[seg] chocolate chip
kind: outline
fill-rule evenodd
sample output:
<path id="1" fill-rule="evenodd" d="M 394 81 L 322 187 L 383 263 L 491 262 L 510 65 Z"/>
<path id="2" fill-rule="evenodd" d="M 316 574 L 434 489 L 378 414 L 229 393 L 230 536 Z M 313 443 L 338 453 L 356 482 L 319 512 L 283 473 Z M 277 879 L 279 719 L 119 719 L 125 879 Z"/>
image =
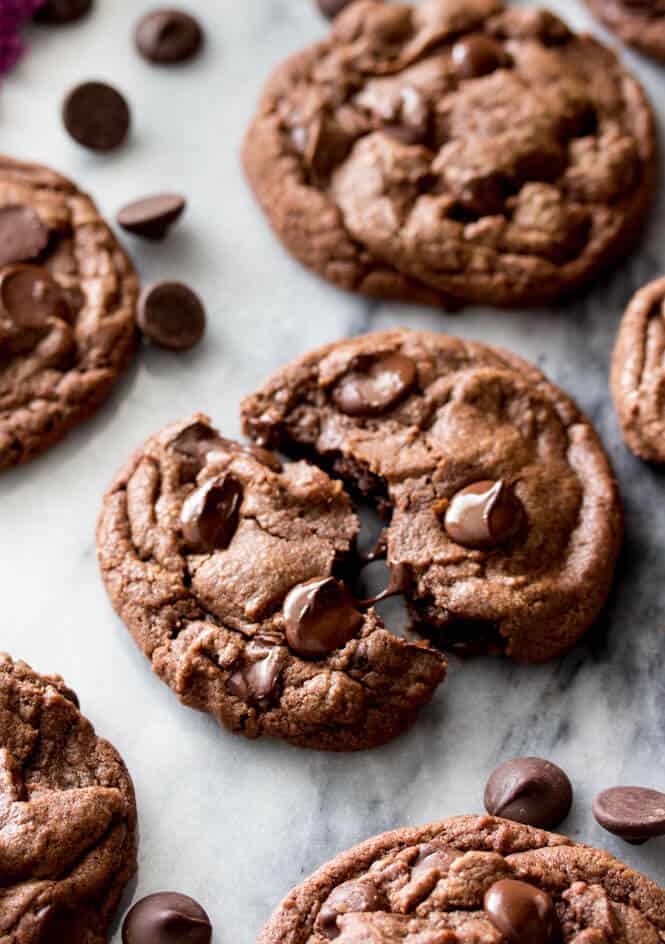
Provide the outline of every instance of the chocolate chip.
<path id="1" fill-rule="evenodd" d="M 211 427 L 200 421 L 196 421 L 180 431 L 170 443 L 170 449 L 196 461 L 201 468 L 206 463 L 207 455 L 217 447 L 222 439 Z"/>
<path id="2" fill-rule="evenodd" d="M 203 32 L 199 23 L 190 15 L 178 9 L 159 9 L 149 13 L 140 20 L 136 28 L 135 39 L 138 50 L 145 59 L 156 64 L 177 64 L 192 59 L 199 51 L 203 42 Z"/>
<path id="3" fill-rule="evenodd" d="M 358 605 L 364 608 L 370 606 L 394 596 L 403 594 L 408 590 L 412 583 L 412 579 L 410 569 L 405 565 L 400 563 L 395 565 L 390 564 L 390 577 L 388 585 L 384 591 L 371 598 L 358 601 Z"/>
<path id="4" fill-rule="evenodd" d="M 205 483 L 188 496 L 183 505 L 181 516 L 181 527 L 184 539 L 190 550 L 199 553 L 204 553 L 225 549 L 229 544 L 238 526 L 240 508 L 242 503 L 243 491 L 241 483 L 228 473 Z"/>
<path id="5" fill-rule="evenodd" d="M 550 944 L 560 937 L 560 928 L 553 902 L 548 894 L 524 882 L 510 879 L 505 879 L 495 883 L 489 888 L 484 897 L 484 907 L 491 921 L 510 944 Z"/>
<path id="6" fill-rule="evenodd" d="M 80 85 L 71 91 L 67 97 L 63 106 L 63 118 L 65 126 L 70 135 L 82 146 L 95 151 L 105 152 L 115 149 L 124 143 L 128 135 L 130 124 L 130 113 L 128 104 L 122 94 L 110 85 L 100 82 L 88 82 Z"/>
<path id="7" fill-rule="evenodd" d="M 473 549 L 490 548 L 501 544 L 513 537 L 519 529 L 524 519 L 524 509 L 514 491 L 514 487 L 504 480 L 476 482 L 455 494 L 447 508 L 445 515 L 445 529 L 452 540 L 461 545 Z"/>
<path id="8" fill-rule="evenodd" d="M 428 872 L 435 871 L 442 875 L 447 874 L 450 865 L 463 854 L 450 847 L 440 845 L 436 843 L 428 843 L 421 849 L 417 858 L 412 865 L 411 870 L 411 877 L 415 879 Z"/>
<path id="9" fill-rule="evenodd" d="M 162 282 L 147 287 L 143 290 L 139 299 L 138 314 L 138 322 L 141 332 L 157 345 L 170 350 L 183 351 L 191 349 L 204 335 L 206 320 L 204 307 L 198 295 L 186 285 L 176 282 Z"/>
<path id="10" fill-rule="evenodd" d="M 323 903 L 316 922 L 316 927 L 331 939 L 338 936 L 337 919 L 339 915 L 350 913 L 365 913 L 379 911 L 387 906 L 386 896 L 369 880 L 353 880 L 342 884 L 335 888 Z"/>
<path id="11" fill-rule="evenodd" d="M 353 600 L 343 584 L 331 577 L 321 577 L 296 586 L 290 591 L 285 600 L 283 609 L 288 643 L 292 650 L 304 658 L 318 658 L 344 646 L 358 632 L 363 622 L 363 616 L 355 607 Z"/>
<path id="12" fill-rule="evenodd" d="M 486 75 L 494 71 L 501 66 L 507 64 L 507 57 L 502 47 L 492 39 L 481 34 L 471 34 L 455 43 L 452 49 L 452 60 L 458 74 L 464 78 L 474 78 Z"/>
<path id="13" fill-rule="evenodd" d="M 69 310 L 63 290 L 46 269 L 29 265 L 17 265 L 0 270 L 0 312 L 8 317 L 17 329 L 38 329 L 44 327 L 53 317 L 65 320 L 69 317 Z"/>
<path id="14" fill-rule="evenodd" d="M 67 942 L 67 944 L 85 944 L 89 939 L 88 933 L 83 916 L 69 909 L 66 905 L 56 904 L 48 906 L 37 915 L 37 933 L 36 944 L 54 944 L 54 942 Z"/>
<path id="15" fill-rule="evenodd" d="M 592 806 L 594 817 L 603 828 L 632 844 L 639 845 L 656 836 L 665 835 L 665 794 L 652 789 L 632 786 L 609 788 L 596 796 Z"/>
<path id="16" fill-rule="evenodd" d="M 10 264 L 30 261 L 36 258 L 47 246 L 49 239 L 49 230 L 42 222 L 35 210 L 29 207 L 17 205 L 11 205 L 0 208 L 0 267 Z"/>
<path id="17" fill-rule="evenodd" d="M 153 240 L 160 240 L 165 238 L 169 229 L 181 216 L 186 206 L 186 200 L 181 195 L 165 193 L 137 200 L 123 207 L 117 214 L 117 220 L 120 226 L 134 235 Z"/>
<path id="18" fill-rule="evenodd" d="M 351 370 L 338 381 L 333 391 L 333 399 L 338 408 L 347 415 L 358 417 L 370 417 L 382 415 L 394 407 L 411 392 L 417 382 L 417 372 L 414 362 L 409 358 L 397 352 L 369 359 L 365 365 L 359 365 Z"/>
<path id="19" fill-rule="evenodd" d="M 229 680 L 228 687 L 231 693 L 248 701 L 264 704 L 270 699 L 277 686 L 281 671 L 281 657 L 279 647 L 268 651 L 259 647 L 255 647 L 250 644 L 247 648 L 247 655 L 251 656 L 254 650 L 258 649 L 264 656 L 257 661 L 252 662 L 233 674 Z"/>
<path id="20" fill-rule="evenodd" d="M 343 10 L 350 5 L 353 0 L 317 0 L 319 9 L 322 14 L 329 19 L 334 19 Z"/>
<path id="21" fill-rule="evenodd" d="M 212 937 L 212 928 L 209 917 L 201 906 L 193 899 L 188 896 L 172 892 L 162 892 L 148 896 L 136 903 L 125 917 L 122 929 L 123 944 L 199 944 L 210 944 Z"/>
<path id="22" fill-rule="evenodd" d="M 565 819 L 571 808 L 573 796 L 569 778 L 558 766 L 537 757 L 523 757 L 511 760 L 501 765 L 492 773 L 485 788 L 484 801 L 487 811 L 491 814 L 543 829 L 554 829 Z"/>
<path id="23" fill-rule="evenodd" d="M 47 0 L 37 11 L 34 17 L 35 21 L 48 24 L 66 24 L 77 20 L 88 14 L 93 5 L 93 0 Z"/>

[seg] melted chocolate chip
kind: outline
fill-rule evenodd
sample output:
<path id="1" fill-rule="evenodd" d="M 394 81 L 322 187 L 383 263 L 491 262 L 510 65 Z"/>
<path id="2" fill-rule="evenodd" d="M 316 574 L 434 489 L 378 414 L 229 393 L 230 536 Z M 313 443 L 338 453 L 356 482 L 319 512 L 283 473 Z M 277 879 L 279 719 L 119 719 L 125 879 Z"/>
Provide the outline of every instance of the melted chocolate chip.
<path id="1" fill-rule="evenodd" d="M 428 872 L 434 871 L 442 875 L 447 874 L 450 866 L 455 860 L 461 856 L 461 853 L 452 848 L 434 843 L 430 843 L 422 847 L 417 858 L 411 868 L 411 878 L 416 879 Z"/>
<path id="2" fill-rule="evenodd" d="M 603 828 L 632 844 L 638 845 L 658 836 L 665 835 L 665 794 L 652 789 L 631 786 L 607 789 L 596 796 L 592 806 L 594 817 Z"/>
<path id="3" fill-rule="evenodd" d="M 409 588 L 412 582 L 411 573 L 408 567 L 403 564 L 397 564 L 395 565 L 390 565 L 390 579 L 386 589 L 377 595 L 371 598 L 358 601 L 358 605 L 362 607 L 368 607 L 394 596 L 404 594 Z"/>
<path id="4" fill-rule="evenodd" d="M 548 894 L 527 883 L 510 879 L 504 879 L 493 884 L 486 893 L 484 899 L 484 907 L 491 921 L 510 944 L 552 944 L 560 935 L 559 923 L 552 900 Z"/>
<path id="5" fill-rule="evenodd" d="M 178 893 L 162 892 L 147 897 L 136 903 L 128 913 L 123 923 L 122 934 L 123 944 L 193 944 L 210 944 L 212 936 L 212 928 L 209 917 L 204 910 L 194 899 Z"/>
<path id="6" fill-rule="evenodd" d="M 461 545 L 473 549 L 490 548 L 501 544 L 513 537 L 521 526 L 524 516 L 523 506 L 515 494 L 513 486 L 504 480 L 477 482 L 463 489 L 454 496 L 447 508 L 445 516 L 445 529 L 452 540 Z"/>
<path id="7" fill-rule="evenodd" d="M 78 86 L 69 93 L 63 106 L 63 118 L 67 131 L 82 146 L 95 151 L 105 152 L 115 149 L 124 143 L 128 134 L 131 120 L 129 107 L 123 95 L 110 85 L 100 82 L 87 82 Z"/>
<path id="8" fill-rule="evenodd" d="M 379 356 L 371 359 L 364 365 L 359 365 L 352 369 L 339 380 L 333 390 L 333 399 L 338 408 L 347 415 L 357 417 L 370 417 L 382 415 L 389 411 L 408 395 L 414 389 L 417 379 L 417 371 L 414 362 L 404 355 L 396 353 Z"/>
<path id="9" fill-rule="evenodd" d="M 47 270 L 40 267 L 27 265 L 15 265 L 0 271 L 0 312 L 8 317 L 19 332 L 43 328 L 53 318 L 67 319 L 71 316 L 64 292 Z"/>
<path id="10" fill-rule="evenodd" d="M 291 649 L 304 658 L 318 658 L 342 647 L 357 634 L 363 622 L 363 616 L 355 607 L 354 602 L 344 585 L 331 577 L 320 577 L 296 586 L 290 591 L 285 600 L 283 609 L 286 629 L 286 638 Z"/>
<path id="11" fill-rule="evenodd" d="M 55 944 L 55 942 L 62 942 L 68 944 L 85 944 L 89 939 L 88 933 L 83 916 L 71 910 L 65 905 L 50 905 L 37 916 L 38 925 L 37 944 Z"/>
<path id="12" fill-rule="evenodd" d="M 458 74 L 463 78 L 474 78 L 486 75 L 507 63 L 507 57 L 502 47 L 494 40 L 481 34 L 471 34 L 456 42 L 452 49 L 452 60 Z"/>
<path id="13" fill-rule="evenodd" d="M 154 64 L 168 65 L 185 62 L 197 55 L 203 43 L 204 34 L 200 25 L 196 19 L 183 11 L 175 9 L 160 9 L 148 13 L 139 22 L 136 30 L 135 39 L 138 50 L 145 59 Z"/>
<path id="14" fill-rule="evenodd" d="M 339 915 L 350 913 L 363 913 L 379 911 L 387 906 L 385 895 L 369 880 L 352 880 L 341 885 L 334 889 L 321 907 L 316 923 L 317 929 L 322 931 L 330 939 L 338 936 L 337 919 Z"/>
<path id="15" fill-rule="evenodd" d="M 524 757 L 511 760 L 503 764 L 494 771 L 487 782 L 484 799 L 486 809 L 491 814 L 543 829 L 554 829 L 565 819 L 571 808 L 573 796 L 570 780 L 558 766 L 537 757 Z"/>
<path id="16" fill-rule="evenodd" d="M 261 705 L 269 701 L 276 689 L 281 671 L 281 658 L 279 648 L 274 648 L 270 650 L 250 644 L 246 653 L 249 658 L 254 654 L 261 654 L 262 658 L 249 663 L 230 677 L 228 687 L 231 693 L 250 702 L 254 702 Z"/>
<path id="17" fill-rule="evenodd" d="M 153 240 L 160 240 L 164 239 L 172 225 L 180 218 L 186 206 L 186 200 L 178 194 L 164 193 L 136 200 L 122 208 L 117 215 L 118 224 L 123 228 L 134 235 Z"/>
<path id="18" fill-rule="evenodd" d="M 11 264 L 31 261 L 37 257 L 47 246 L 49 239 L 49 230 L 43 223 L 36 211 L 29 207 L 16 205 L 11 205 L 0 208 L 0 267 Z"/>
<path id="19" fill-rule="evenodd" d="M 206 319 L 204 307 L 198 295 L 186 285 L 176 282 L 161 282 L 144 288 L 139 298 L 138 315 L 138 323 L 143 334 L 160 347 L 176 351 L 190 350 L 204 335 Z"/>
<path id="20" fill-rule="evenodd" d="M 225 549 L 229 544 L 237 528 L 243 495 L 243 489 L 241 483 L 228 473 L 205 483 L 194 491 L 184 502 L 181 514 L 181 526 L 184 539 L 189 549 L 197 553 L 204 553 Z"/>
<path id="21" fill-rule="evenodd" d="M 271 452 L 253 444 L 242 444 L 228 439 L 215 432 L 212 428 L 201 422 L 197 421 L 184 429 L 170 442 L 171 449 L 192 460 L 197 471 L 205 466 L 209 457 L 216 451 L 226 452 L 232 455 L 239 452 L 249 456 L 278 473 L 282 471 L 282 465 L 279 459 Z"/>

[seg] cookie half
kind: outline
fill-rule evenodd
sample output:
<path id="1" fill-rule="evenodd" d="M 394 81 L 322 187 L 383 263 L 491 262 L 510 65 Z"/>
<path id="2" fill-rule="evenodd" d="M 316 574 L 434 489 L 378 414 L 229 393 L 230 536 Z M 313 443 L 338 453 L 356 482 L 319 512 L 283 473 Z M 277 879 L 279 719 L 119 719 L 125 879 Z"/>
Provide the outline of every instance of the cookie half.
<path id="1" fill-rule="evenodd" d="M 132 782 L 121 758 L 111 745 L 97 736 L 92 726 L 80 712 L 76 696 L 58 676 L 42 677 L 25 664 L 0 654 L 0 874 L 0 940 L 9 944 L 105 944 L 110 938 L 109 930 L 124 888 L 136 870 L 136 807 Z"/>
<path id="2" fill-rule="evenodd" d="M 587 4 L 595 15 L 601 21 L 621 39 L 641 52 L 661 62 L 665 62 L 665 3 L 661 0 L 587 0 Z"/>
<path id="3" fill-rule="evenodd" d="M 244 145 L 244 165 L 251 184 L 277 235 L 300 261 L 341 288 L 376 296 L 441 304 L 482 303 L 504 306 L 537 304 L 553 300 L 579 287 L 633 243 L 650 203 L 655 178 L 655 144 L 652 112 L 640 87 L 612 52 L 587 35 L 575 35 L 548 10 L 504 7 L 498 0 L 428 0 L 416 6 L 357 0 L 336 18 L 330 37 L 286 61 L 271 77 Z"/>
<path id="4" fill-rule="evenodd" d="M 257 944 L 324 944 L 332 938 L 340 944 L 446 942 L 501 944 L 509 940 L 586 944 L 593 941 L 658 944 L 665 932 L 665 892 L 657 884 L 600 850 L 573 843 L 564 837 L 498 818 L 465 816 L 422 827 L 401 829 L 370 839 L 326 864 L 285 898 L 259 937 Z"/>
<path id="5" fill-rule="evenodd" d="M 301 746 L 342 751 L 372 747 L 393 738 L 409 726 L 445 676 L 446 659 L 426 645 L 407 642 L 387 631 L 374 610 L 360 611 L 341 579 L 358 531 L 358 521 L 342 485 L 305 461 L 282 465 L 273 454 L 221 438 L 205 415 L 171 426 L 146 442 L 118 477 L 105 498 L 98 529 L 98 552 L 102 575 L 112 603 L 157 674 L 174 690 L 184 704 L 210 713 L 231 730 L 252 737 L 269 734 Z"/>
<path id="6" fill-rule="evenodd" d="M 650 462 L 665 463 L 665 402 L 663 396 L 665 381 L 665 277 L 648 284 L 636 293 L 629 304 L 620 325 L 612 360 L 611 387 L 625 442 L 635 455 Z"/>
<path id="7" fill-rule="evenodd" d="M 62 438 L 70 428 L 90 416 L 106 397 L 132 354 L 136 340 L 135 311 L 139 283 L 127 257 L 90 198 L 79 191 L 73 183 L 47 168 L 0 157 L 0 469 L 27 461 Z"/>
<path id="8" fill-rule="evenodd" d="M 417 628 L 444 647 L 501 651 L 518 661 L 543 661 L 564 653 L 589 628 L 607 597 L 622 536 L 622 514 L 615 479 L 597 434 L 575 403 L 529 363 L 506 351 L 433 333 L 394 329 L 334 343 L 305 356 L 275 373 L 243 406 L 244 430 L 259 443 L 313 459 L 385 512 L 387 519 L 387 560 L 407 580 L 405 594 Z"/>

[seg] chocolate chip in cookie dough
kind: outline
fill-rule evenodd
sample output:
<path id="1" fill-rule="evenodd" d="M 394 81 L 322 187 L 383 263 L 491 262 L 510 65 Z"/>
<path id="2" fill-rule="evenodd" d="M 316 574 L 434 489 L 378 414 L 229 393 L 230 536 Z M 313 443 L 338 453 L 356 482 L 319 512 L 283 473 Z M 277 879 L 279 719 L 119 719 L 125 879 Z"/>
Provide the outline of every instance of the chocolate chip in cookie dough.
<path id="1" fill-rule="evenodd" d="M 486 893 L 484 899 L 484 907 L 491 921 L 502 934 L 509 944 L 551 944 L 560 937 L 559 923 L 552 900 L 547 893 L 525 882 L 505 878 L 493 884 Z"/>
<path id="2" fill-rule="evenodd" d="M 451 52 L 453 63 L 458 74 L 463 78 L 477 78 L 489 74 L 510 61 L 498 42 L 482 34 L 471 34 L 455 43 Z"/>
<path id="3" fill-rule="evenodd" d="M 329 19 L 333 19 L 354 1 L 352 0 L 317 0 L 319 9 L 322 14 Z"/>
<path id="4" fill-rule="evenodd" d="M 62 289 L 45 268 L 28 265 L 16 265 L 0 270 L 0 315 L 7 315 L 17 329 L 28 329 L 41 328 L 53 317 L 66 320 L 69 314 L 68 304 Z"/>
<path id="5" fill-rule="evenodd" d="M 82 146 L 94 151 L 105 152 L 114 150 L 124 143 L 129 132 L 131 119 L 129 106 L 125 98 L 117 89 L 103 82 L 92 81 L 81 84 L 72 90 L 65 100 L 63 107 L 63 118 L 65 126 L 70 135 Z"/>
<path id="6" fill-rule="evenodd" d="M 365 364 L 358 364 L 339 380 L 333 390 L 333 399 L 337 407 L 345 414 L 356 417 L 374 417 L 387 413 L 412 391 L 417 381 L 417 371 L 414 362 L 408 357 L 399 353 L 392 353 L 369 359 Z"/>
<path id="7" fill-rule="evenodd" d="M 229 473 L 209 481 L 194 491 L 184 502 L 181 514 L 181 527 L 184 539 L 189 549 L 195 552 L 204 553 L 225 549 L 229 544 L 237 528 L 243 493 L 242 485 Z"/>
<path id="8" fill-rule="evenodd" d="M 10 264 L 30 261 L 36 258 L 47 246 L 49 239 L 49 231 L 35 210 L 28 206 L 8 205 L 0 209 L 0 267 Z"/>
<path id="9" fill-rule="evenodd" d="M 266 704 L 276 690 L 281 671 L 281 662 L 280 651 L 278 647 L 267 648 L 262 646 L 260 642 L 252 642 L 247 647 L 246 654 L 249 659 L 256 653 L 259 657 L 256 661 L 250 662 L 231 676 L 228 683 L 228 687 L 231 693 L 252 703 L 259 704 Z"/>
<path id="10" fill-rule="evenodd" d="M 176 282 L 162 282 L 146 287 L 142 292 L 139 300 L 138 317 L 139 326 L 144 335 L 159 346 L 169 350 L 182 351 L 191 349 L 204 335 L 206 319 L 204 307 L 198 295 L 186 285 Z"/>
<path id="11" fill-rule="evenodd" d="M 124 229 L 133 234 L 147 239 L 156 240 L 164 239 L 172 225 L 180 218 L 186 206 L 185 198 L 177 194 L 164 193 L 140 199 L 132 202 L 121 209 L 117 215 L 118 224 Z"/>
<path id="12" fill-rule="evenodd" d="M 513 485 L 503 480 L 477 482 L 461 490 L 451 499 L 445 514 L 445 529 L 452 540 L 461 545 L 473 549 L 481 549 L 495 547 L 505 542 L 515 535 L 522 523 L 524 516 L 523 506 L 515 494 Z"/>
<path id="13" fill-rule="evenodd" d="M 554 829 L 565 819 L 571 808 L 573 796 L 570 780 L 561 768 L 545 760 L 535 757 L 520 757 L 508 761 L 497 768 L 490 777 L 486 785 L 484 797 L 485 808 L 491 814 L 543 829 Z"/>
<path id="14" fill-rule="evenodd" d="M 47 0 L 36 12 L 34 18 L 36 22 L 48 24 L 65 24 L 73 22 L 82 18 L 89 13 L 93 5 L 93 0 Z"/>
<path id="15" fill-rule="evenodd" d="M 123 944 L 186 944 L 210 944 L 212 937 L 212 927 L 209 917 L 200 904 L 188 896 L 172 892 L 161 892 L 146 897 L 136 903 L 128 913 L 123 923 L 122 934 Z"/>
<path id="16" fill-rule="evenodd" d="M 286 627 L 286 638 L 291 649 L 304 658 L 319 658 L 345 645 L 357 632 L 363 622 L 362 614 L 356 609 L 353 600 L 343 584 L 330 576 L 314 579 L 293 588 L 286 597 L 283 608 Z"/>
<path id="17" fill-rule="evenodd" d="M 633 786 L 609 788 L 596 796 L 592 806 L 594 817 L 603 828 L 632 844 L 638 845 L 658 836 L 665 835 L 665 794 L 652 789 Z"/>
<path id="18" fill-rule="evenodd" d="M 140 20 L 136 29 L 135 38 L 136 46 L 143 57 L 151 63 L 165 65 L 182 63 L 195 57 L 201 48 L 204 36 L 201 26 L 195 18 L 181 10 L 169 8 L 156 10 L 149 13 Z"/>
<path id="19" fill-rule="evenodd" d="M 323 904 L 316 921 L 317 930 L 321 930 L 326 937 L 332 939 L 338 936 L 337 920 L 339 916 L 350 913 L 369 913 L 379 911 L 387 907 L 386 895 L 369 879 L 360 881 L 348 881 L 336 887 Z"/>
<path id="20" fill-rule="evenodd" d="M 37 916 L 38 930 L 37 944 L 54 944 L 54 942 L 62 942 L 68 944 L 86 944 L 89 940 L 86 925 L 80 915 L 65 906 L 50 905 Z"/>

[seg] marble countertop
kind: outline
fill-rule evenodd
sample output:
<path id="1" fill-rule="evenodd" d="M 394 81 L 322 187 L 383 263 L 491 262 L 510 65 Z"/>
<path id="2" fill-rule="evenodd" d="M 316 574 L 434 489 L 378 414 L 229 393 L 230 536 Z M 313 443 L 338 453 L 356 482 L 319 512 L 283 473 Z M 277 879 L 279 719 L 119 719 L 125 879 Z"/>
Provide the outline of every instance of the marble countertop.
<path id="1" fill-rule="evenodd" d="M 635 849 L 601 831 L 589 811 L 593 794 L 619 782 L 663 788 L 662 751 L 665 735 L 664 614 L 665 482 L 661 473 L 635 460 L 623 447 L 607 386 L 608 362 L 617 325 L 626 301 L 639 285 L 662 271 L 665 210 L 662 193 L 642 248 L 587 295 L 556 309 L 508 313 L 479 308 L 452 316 L 414 306 L 371 302 L 339 293 L 299 267 L 276 243 L 244 183 L 237 156 L 242 135 L 269 69 L 285 55 L 322 35 L 325 27 L 311 0 L 195 0 L 181 4 L 202 18 L 208 34 L 208 47 L 198 63 L 173 71 L 151 68 L 136 56 L 130 37 L 137 16 L 154 5 L 146 0 L 97 0 L 95 15 L 75 27 L 30 32 L 31 52 L 0 92 L 0 139 L 3 152 L 48 163 L 79 180 L 111 217 L 125 201 L 160 188 L 182 190 L 191 200 L 186 218 L 165 244 L 128 246 L 144 279 L 183 278 L 201 291 L 210 312 L 206 342 L 186 356 L 145 349 L 101 413 L 41 459 L 0 480 L 0 596 L 3 606 L 0 647 L 44 672 L 60 672 L 80 696 L 84 712 L 121 751 L 135 779 L 140 813 L 140 873 L 133 895 L 169 888 L 189 893 L 206 905 L 216 927 L 215 941 L 250 944 L 278 901 L 293 885 L 337 852 L 379 831 L 481 809 L 485 778 L 498 761 L 520 754 L 537 753 L 563 765 L 576 785 L 575 806 L 563 829 L 574 838 L 603 846 L 665 884 L 665 838 Z M 627 511 L 627 537 L 615 591 L 599 627 L 563 661 L 525 669 L 490 659 L 451 665 L 450 679 L 410 733 L 385 748 L 350 756 L 319 755 L 269 741 L 249 742 L 220 730 L 212 720 L 182 707 L 147 665 L 107 603 L 95 560 L 94 529 L 103 490 L 133 447 L 164 424 L 197 410 L 207 411 L 228 435 L 239 434 L 238 401 L 282 362 L 317 345 L 346 335 L 405 324 L 503 344 L 533 360 L 578 400 L 596 424 L 615 464 Z M 133 107 L 134 133 L 127 148 L 106 158 L 86 154 L 67 138 L 59 119 L 60 100 L 74 83 L 89 78 L 109 79 L 127 93 Z M 665 113 L 665 71 L 626 51 L 625 60 L 639 73 L 662 120 Z M 575 25 L 612 39 L 593 23 L 580 0 L 553 0 L 551 5 Z"/>

